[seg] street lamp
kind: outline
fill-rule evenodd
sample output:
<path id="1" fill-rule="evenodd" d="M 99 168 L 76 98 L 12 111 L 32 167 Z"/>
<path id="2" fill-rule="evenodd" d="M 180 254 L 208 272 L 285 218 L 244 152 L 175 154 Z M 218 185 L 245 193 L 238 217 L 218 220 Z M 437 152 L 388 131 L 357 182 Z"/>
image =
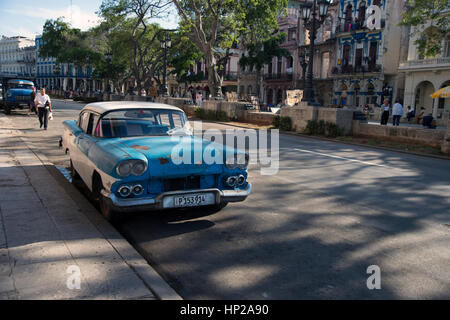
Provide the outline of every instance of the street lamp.
<path id="1" fill-rule="evenodd" d="M 108 52 L 104 54 L 107 64 L 107 82 L 106 89 L 107 93 L 110 93 L 109 77 L 110 73 L 110 65 L 112 58 L 112 53 Z"/>
<path id="2" fill-rule="evenodd" d="M 301 52 L 299 56 L 300 62 L 300 64 L 302 68 L 302 76 L 303 84 L 302 88 L 304 92 L 306 85 L 306 69 L 308 65 L 308 62 L 307 51 L 305 47 Z"/>
<path id="3" fill-rule="evenodd" d="M 310 41 L 310 46 L 308 68 L 308 74 L 307 81 L 304 88 L 304 95 L 302 101 L 306 101 L 311 105 L 319 105 L 315 100 L 315 95 L 313 85 L 313 70 L 315 46 L 316 35 L 317 31 L 324 22 L 328 12 L 328 8 L 332 1 L 333 0 L 310 0 L 302 3 L 301 6 L 301 16 L 303 20 L 305 28 L 310 31 L 309 35 Z M 319 19 L 316 18 L 318 15 Z"/>
<path id="4" fill-rule="evenodd" d="M 57 64 L 54 68 L 54 73 L 56 76 L 57 89 L 59 90 L 59 77 L 61 70 L 61 68 L 59 64 Z"/>
<path id="5" fill-rule="evenodd" d="M 168 50 L 171 46 L 171 41 L 168 35 L 168 31 L 171 31 L 169 30 L 164 30 L 164 38 L 161 43 L 161 47 L 164 51 L 164 60 L 163 73 L 163 77 L 162 92 L 163 96 L 168 96 L 167 79 L 167 52 Z"/>

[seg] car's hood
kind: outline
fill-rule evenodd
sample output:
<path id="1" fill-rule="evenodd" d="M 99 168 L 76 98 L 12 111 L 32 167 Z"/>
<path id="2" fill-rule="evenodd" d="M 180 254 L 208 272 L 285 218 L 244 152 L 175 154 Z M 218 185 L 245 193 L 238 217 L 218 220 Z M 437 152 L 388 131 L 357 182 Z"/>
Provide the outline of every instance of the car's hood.
<path id="1" fill-rule="evenodd" d="M 121 149 L 133 158 L 133 154 L 139 153 L 143 155 L 147 158 L 150 170 L 151 177 L 176 177 L 190 175 L 196 175 L 219 174 L 223 172 L 224 168 L 223 164 L 227 154 L 233 154 L 235 150 L 231 148 L 192 136 L 174 137 L 163 136 L 165 137 L 145 137 L 115 138 L 110 141 L 111 144 Z M 217 163 L 205 162 L 202 156 L 205 152 L 207 149 L 207 154 L 220 155 L 221 160 Z M 183 155 L 190 155 L 184 159 Z M 183 159 L 188 161 L 181 161 Z"/>

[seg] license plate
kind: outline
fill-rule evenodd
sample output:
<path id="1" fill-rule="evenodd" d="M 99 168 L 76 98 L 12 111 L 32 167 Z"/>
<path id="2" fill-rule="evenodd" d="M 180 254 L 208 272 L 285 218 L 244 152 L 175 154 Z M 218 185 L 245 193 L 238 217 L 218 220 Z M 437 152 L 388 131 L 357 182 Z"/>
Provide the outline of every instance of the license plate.
<path id="1" fill-rule="evenodd" d="M 184 195 L 168 196 L 164 198 L 163 203 L 163 208 L 176 208 L 193 207 L 200 206 L 211 205 L 215 204 L 215 193 L 197 193 L 195 194 L 188 194 Z"/>

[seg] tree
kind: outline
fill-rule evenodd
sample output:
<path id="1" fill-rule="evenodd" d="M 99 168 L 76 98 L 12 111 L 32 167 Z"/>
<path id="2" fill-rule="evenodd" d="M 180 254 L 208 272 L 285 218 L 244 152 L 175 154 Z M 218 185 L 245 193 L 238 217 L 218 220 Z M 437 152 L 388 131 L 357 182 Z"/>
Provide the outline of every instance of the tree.
<path id="1" fill-rule="evenodd" d="M 172 69 L 170 73 L 176 75 L 178 82 L 185 83 L 186 89 L 188 83 L 193 82 L 200 81 L 199 77 L 195 77 L 198 75 L 193 75 L 190 71 L 195 62 L 202 58 L 202 54 L 196 46 L 192 42 L 189 38 L 177 32 L 176 37 L 180 37 L 179 41 L 175 41 L 176 45 L 172 46 L 169 55 L 168 65 Z"/>
<path id="2" fill-rule="evenodd" d="M 150 19 L 160 17 L 166 13 L 170 5 L 170 0 L 104 0 L 101 6 L 99 13 L 104 19 L 111 33 L 124 40 L 123 44 L 128 45 L 131 51 L 131 59 L 129 67 L 136 83 L 139 91 L 145 86 L 149 84 L 153 78 L 163 55 L 160 45 L 160 36 L 163 31 L 157 24 L 149 23 Z"/>
<path id="3" fill-rule="evenodd" d="M 415 42 L 420 53 L 427 57 L 433 57 L 440 53 L 442 40 L 448 35 L 450 20 L 450 16 L 448 12 L 449 6 L 448 0 L 407 0 L 406 10 L 402 15 L 402 20 L 400 25 L 412 26 L 416 30 L 412 33 L 418 38 Z"/>
<path id="4" fill-rule="evenodd" d="M 62 17 L 55 20 L 47 20 L 44 25 L 42 39 L 42 43 L 39 49 L 40 56 L 47 58 L 55 58 L 57 64 L 66 63 L 68 66 L 67 71 L 69 71 L 69 65 L 72 64 L 76 67 L 81 67 L 94 64 L 100 59 L 99 54 L 95 50 L 95 46 L 91 45 L 93 41 L 89 32 L 83 32 L 79 29 L 73 28 L 67 23 L 62 20 Z"/>
<path id="5" fill-rule="evenodd" d="M 261 71 L 264 65 L 268 64 L 272 61 L 273 57 L 289 57 L 290 53 L 287 49 L 279 47 L 285 41 L 286 37 L 286 33 L 278 33 L 269 37 L 268 39 L 260 41 L 256 40 L 251 42 L 247 44 L 246 48 L 246 52 L 241 57 L 239 61 L 240 68 L 249 67 L 256 71 L 256 89 L 258 94 L 258 98 L 260 98 L 260 83 Z"/>
<path id="6" fill-rule="evenodd" d="M 265 28 L 275 24 L 280 11 L 279 3 L 286 3 L 286 0 L 242 0 L 238 1 L 230 0 L 209 0 L 205 1 L 197 0 L 173 0 L 180 17 L 180 28 L 192 41 L 202 53 L 205 60 L 208 71 L 208 83 L 210 90 L 216 97 L 221 96 L 221 88 L 223 79 L 222 62 L 227 60 L 231 49 L 236 46 L 240 39 L 246 32 L 248 23 L 255 19 L 266 22 Z"/>

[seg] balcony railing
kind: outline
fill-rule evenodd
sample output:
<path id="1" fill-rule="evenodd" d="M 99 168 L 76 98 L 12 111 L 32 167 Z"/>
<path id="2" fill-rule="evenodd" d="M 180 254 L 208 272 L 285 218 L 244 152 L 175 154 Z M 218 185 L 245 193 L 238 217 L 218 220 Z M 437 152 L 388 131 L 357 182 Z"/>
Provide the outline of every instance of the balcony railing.
<path id="1" fill-rule="evenodd" d="M 443 58 L 438 58 L 428 59 L 418 60 L 404 61 L 400 63 L 400 69 L 417 68 L 426 68 L 435 67 L 446 66 L 450 68 L 450 57 L 441 57 Z"/>
<path id="2" fill-rule="evenodd" d="M 294 77 L 293 74 L 294 73 L 270 73 L 264 75 L 264 80 L 269 80 L 288 81 L 292 81 Z"/>
<path id="3" fill-rule="evenodd" d="M 333 75 L 348 74 L 352 74 L 381 72 L 382 70 L 382 66 L 378 64 L 376 65 L 361 65 L 357 66 L 349 65 L 338 67 L 333 68 L 332 73 Z"/>
<path id="4" fill-rule="evenodd" d="M 351 19 L 353 20 L 344 20 L 339 23 L 336 27 L 333 33 L 332 32 L 331 38 L 335 37 L 340 34 L 343 33 L 355 32 L 361 30 L 369 30 L 366 25 L 365 22 L 361 22 Z M 381 19 L 381 28 L 384 28 L 386 24 L 385 19 Z"/>

